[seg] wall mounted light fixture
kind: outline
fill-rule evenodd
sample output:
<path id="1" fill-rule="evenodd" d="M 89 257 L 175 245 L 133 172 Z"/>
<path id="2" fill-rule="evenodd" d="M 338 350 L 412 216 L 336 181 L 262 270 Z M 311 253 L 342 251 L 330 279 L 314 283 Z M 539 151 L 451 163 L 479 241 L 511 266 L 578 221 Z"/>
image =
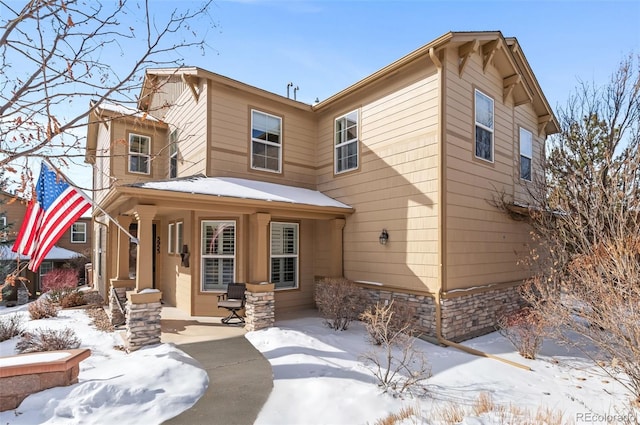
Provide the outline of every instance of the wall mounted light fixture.
<path id="1" fill-rule="evenodd" d="M 388 233 L 386 229 L 383 229 L 379 237 L 379 241 L 381 245 L 386 245 L 389 238 L 389 237 Z"/>

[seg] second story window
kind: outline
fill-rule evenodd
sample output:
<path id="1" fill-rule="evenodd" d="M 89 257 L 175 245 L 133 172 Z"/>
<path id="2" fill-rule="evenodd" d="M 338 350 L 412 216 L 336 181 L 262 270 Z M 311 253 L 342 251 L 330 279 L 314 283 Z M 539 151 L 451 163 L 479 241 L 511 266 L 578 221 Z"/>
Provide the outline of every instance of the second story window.
<path id="1" fill-rule="evenodd" d="M 258 111 L 252 109 L 251 128 L 251 168 L 253 169 L 281 173 L 282 139 L 281 141 L 282 129 L 282 118 Z"/>
<path id="2" fill-rule="evenodd" d="M 494 100 L 478 90 L 475 90 L 475 156 L 486 161 L 493 162 L 494 138 Z"/>
<path id="3" fill-rule="evenodd" d="M 532 133 L 525 129 L 520 128 L 520 178 L 528 181 L 532 181 L 532 152 L 533 148 L 532 143 L 533 139 L 532 137 Z"/>
<path id="4" fill-rule="evenodd" d="M 356 110 L 340 117 L 335 120 L 335 172 L 336 174 L 351 170 L 357 169 L 359 165 L 358 128 L 358 111 Z"/>
<path id="5" fill-rule="evenodd" d="M 169 147 L 170 151 L 169 162 L 169 178 L 176 178 L 178 173 L 178 130 L 176 129 L 170 133 L 169 140 Z"/>
<path id="6" fill-rule="evenodd" d="M 71 228 L 71 243 L 86 243 L 86 223 L 74 223 Z"/>
<path id="7" fill-rule="evenodd" d="M 129 134 L 129 172 L 135 173 L 150 174 L 150 137 L 134 134 Z"/>

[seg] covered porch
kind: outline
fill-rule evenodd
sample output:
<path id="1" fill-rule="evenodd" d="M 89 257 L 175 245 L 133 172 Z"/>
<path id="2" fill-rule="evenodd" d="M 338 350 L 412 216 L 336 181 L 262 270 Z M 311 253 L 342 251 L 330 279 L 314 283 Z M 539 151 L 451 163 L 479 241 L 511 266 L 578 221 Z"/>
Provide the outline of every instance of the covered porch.
<path id="1" fill-rule="evenodd" d="M 352 208 L 315 190 L 236 178 L 193 176 L 188 178 L 141 183 L 116 187 L 105 198 L 106 212 L 117 220 L 117 225 L 99 214 L 94 218 L 105 231 L 103 246 L 97 246 L 96 255 L 103 256 L 97 263 L 96 278 L 107 294 L 112 286 L 129 288 L 134 291 L 159 290 L 164 306 L 173 306 L 187 314 L 195 316 L 224 316 L 227 312 L 217 307 L 218 295 L 224 292 L 228 283 L 267 284 L 273 288 L 275 300 L 275 314 L 312 307 L 316 276 L 342 276 L 342 232 L 347 217 L 353 212 Z M 121 227 L 137 238 L 137 245 Z"/>

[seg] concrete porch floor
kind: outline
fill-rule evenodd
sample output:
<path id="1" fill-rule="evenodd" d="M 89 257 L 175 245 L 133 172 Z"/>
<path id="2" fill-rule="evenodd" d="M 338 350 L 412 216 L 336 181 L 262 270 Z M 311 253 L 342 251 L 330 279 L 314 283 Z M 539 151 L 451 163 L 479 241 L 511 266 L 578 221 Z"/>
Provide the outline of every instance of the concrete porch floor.
<path id="1" fill-rule="evenodd" d="M 177 345 L 199 342 L 231 338 L 239 336 L 243 336 L 246 332 L 243 325 L 226 325 L 221 322 L 222 317 L 191 316 L 183 311 L 171 306 L 163 306 L 161 312 L 161 342 L 166 343 L 173 343 Z"/>

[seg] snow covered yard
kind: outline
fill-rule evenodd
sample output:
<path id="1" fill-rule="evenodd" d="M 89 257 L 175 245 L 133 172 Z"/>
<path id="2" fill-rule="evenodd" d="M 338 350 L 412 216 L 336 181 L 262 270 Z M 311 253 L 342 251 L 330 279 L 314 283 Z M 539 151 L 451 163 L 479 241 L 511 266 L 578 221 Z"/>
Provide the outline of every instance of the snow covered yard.
<path id="1" fill-rule="evenodd" d="M 532 417 L 534 423 L 543 423 L 535 419 L 537 413 L 550 412 L 557 417 L 562 416 L 561 423 L 606 423 L 607 416 L 613 424 L 626 418 L 615 415 L 625 412 L 629 395 L 623 387 L 608 376 L 590 360 L 580 354 L 546 341 L 538 360 L 524 360 L 500 334 L 494 333 L 464 342 L 472 348 L 529 366 L 532 372 L 491 359 L 474 356 L 453 348 L 440 347 L 423 341 L 416 341 L 417 347 L 425 353 L 432 367 L 433 376 L 425 382 L 426 396 L 397 398 L 381 393 L 371 372 L 358 358 L 371 348 L 363 324 L 354 322 L 346 331 L 336 332 L 327 328 L 317 316 L 276 322 L 277 327 L 247 334 L 247 338 L 271 361 L 274 374 L 274 389 L 257 420 L 256 424 L 372 424 L 407 407 L 419 412 L 418 416 L 398 423 L 446 423 L 447 414 L 455 410 L 465 415 L 464 424 L 492 424 L 517 423 L 509 414 L 521 412 L 521 418 Z M 493 411 L 476 415 L 473 411 L 481 394 L 489 395 L 494 405 Z"/>
<path id="2" fill-rule="evenodd" d="M 347 331 L 336 332 L 323 325 L 321 318 L 312 315 L 278 322 L 274 328 L 248 333 L 247 337 L 273 365 L 274 389 L 255 423 L 268 425 L 347 424 L 373 424 L 403 409 L 410 409 L 414 415 L 395 424 L 448 424 L 461 414 L 463 424 L 518 424 L 511 415 L 515 413 L 530 419 L 530 423 L 543 423 L 535 415 L 541 411 L 563 416 L 557 423 L 618 423 L 625 413 L 629 394 L 588 359 L 547 341 L 538 360 L 526 360 L 520 357 L 503 337 L 495 333 L 464 342 L 469 346 L 531 367 L 534 371 L 528 371 L 491 359 L 474 356 L 452 348 L 444 348 L 422 341 L 415 342 L 429 360 L 433 376 L 425 382 L 426 394 L 421 397 L 395 398 L 380 391 L 372 374 L 359 358 L 371 348 L 362 323 L 353 323 Z M 158 424 L 192 406 L 204 392 L 209 378 L 196 361 L 171 344 L 161 344 L 128 354 L 114 347 L 123 345 L 119 335 L 95 330 L 83 310 L 62 310 L 57 318 L 31 321 L 24 306 L 17 309 L 0 308 L 0 314 L 21 314 L 27 330 L 42 327 L 52 329 L 71 327 L 83 341 L 81 346 L 92 349 L 92 356 L 82 362 L 78 384 L 50 389 L 30 396 L 15 411 L 1 412 L 1 424 Z M 13 354 L 18 338 L 0 343 L 0 353 L 4 356 Z M 490 395 L 491 407 L 488 412 L 479 412 L 477 399 Z"/>

